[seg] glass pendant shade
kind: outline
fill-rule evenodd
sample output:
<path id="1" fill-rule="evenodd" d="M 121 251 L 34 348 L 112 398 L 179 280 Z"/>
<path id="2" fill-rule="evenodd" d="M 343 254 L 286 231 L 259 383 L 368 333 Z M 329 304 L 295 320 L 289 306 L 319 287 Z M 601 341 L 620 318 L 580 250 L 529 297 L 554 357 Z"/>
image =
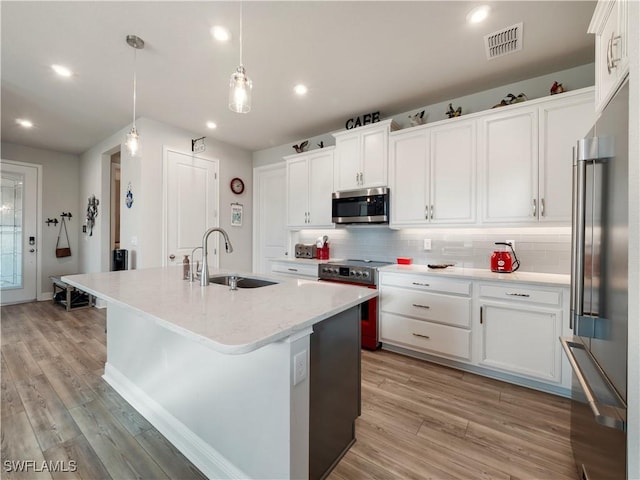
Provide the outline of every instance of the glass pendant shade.
<path id="1" fill-rule="evenodd" d="M 126 136 L 125 145 L 131 157 L 137 157 L 140 152 L 140 137 L 134 125 L 131 130 Z"/>
<path id="2" fill-rule="evenodd" d="M 252 82 L 246 75 L 244 67 L 241 64 L 232 75 L 230 79 L 229 100 L 229 106 L 230 110 L 239 113 L 248 113 L 251 109 L 251 98 Z"/>

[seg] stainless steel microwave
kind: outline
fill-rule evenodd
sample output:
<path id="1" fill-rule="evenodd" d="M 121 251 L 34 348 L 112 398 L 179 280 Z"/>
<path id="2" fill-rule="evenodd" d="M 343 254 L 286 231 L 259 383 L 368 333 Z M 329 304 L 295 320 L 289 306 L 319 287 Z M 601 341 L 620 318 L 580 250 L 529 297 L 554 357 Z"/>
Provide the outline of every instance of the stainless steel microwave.
<path id="1" fill-rule="evenodd" d="M 338 192 L 332 193 L 332 221 L 337 224 L 389 224 L 389 189 L 386 187 L 380 187 Z"/>

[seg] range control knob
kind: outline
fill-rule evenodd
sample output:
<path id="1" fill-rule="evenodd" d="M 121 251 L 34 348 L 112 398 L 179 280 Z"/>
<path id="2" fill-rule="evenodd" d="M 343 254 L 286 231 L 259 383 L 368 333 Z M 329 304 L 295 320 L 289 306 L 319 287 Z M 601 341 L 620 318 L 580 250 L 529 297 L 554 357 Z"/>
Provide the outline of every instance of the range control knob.
<path id="1" fill-rule="evenodd" d="M 356 274 L 357 277 L 361 277 L 362 276 L 362 272 L 361 271 L 357 271 Z"/>
<path id="2" fill-rule="evenodd" d="M 362 277 L 364 278 L 368 278 L 369 276 L 369 272 L 365 271 L 363 272 L 362 273 Z"/>
<path id="3" fill-rule="evenodd" d="M 351 276 L 355 276 L 356 274 L 357 273 L 353 270 L 350 270 L 349 275 Z"/>

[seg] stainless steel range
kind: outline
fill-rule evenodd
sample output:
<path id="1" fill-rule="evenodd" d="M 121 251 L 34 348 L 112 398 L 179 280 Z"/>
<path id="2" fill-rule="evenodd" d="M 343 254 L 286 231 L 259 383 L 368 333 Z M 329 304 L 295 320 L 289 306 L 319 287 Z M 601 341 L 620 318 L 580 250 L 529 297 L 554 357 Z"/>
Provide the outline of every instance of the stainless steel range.
<path id="1" fill-rule="evenodd" d="M 350 259 L 344 261 L 324 263 L 318 265 L 318 275 L 321 280 L 327 280 L 369 286 L 377 286 L 378 280 L 377 268 L 390 264 L 390 262 L 386 262 L 363 260 L 356 260 Z"/>
<path id="2" fill-rule="evenodd" d="M 342 283 L 363 286 L 368 288 L 377 289 L 378 281 L 378 268 L 390 264 L 390 262 L 386 262 L 362 260 L 347 260 L 343 261 L 322 263 L 318 265 L 318 276 L 321 281 L 325 281 Z M 362 347 L 369 349 L 375 349 L 379 347 L 378 336 L 378 298 L 373 298 L 361 306 L 361 321 Z"/>

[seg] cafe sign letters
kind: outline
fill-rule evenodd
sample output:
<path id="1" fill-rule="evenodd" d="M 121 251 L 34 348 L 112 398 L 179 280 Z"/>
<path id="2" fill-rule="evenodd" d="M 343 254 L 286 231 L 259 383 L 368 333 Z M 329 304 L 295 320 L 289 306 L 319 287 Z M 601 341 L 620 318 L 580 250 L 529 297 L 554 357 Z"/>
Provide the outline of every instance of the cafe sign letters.
<path id="1" fill-rule="evenodd" d="M 366 125 L 379 122 L 380 120 L 380 113 L 378 110 L 377 112 L 369 113 L 352 118 L 348 119 L 345 124 L 345 127 L 347 130 Z"/>

